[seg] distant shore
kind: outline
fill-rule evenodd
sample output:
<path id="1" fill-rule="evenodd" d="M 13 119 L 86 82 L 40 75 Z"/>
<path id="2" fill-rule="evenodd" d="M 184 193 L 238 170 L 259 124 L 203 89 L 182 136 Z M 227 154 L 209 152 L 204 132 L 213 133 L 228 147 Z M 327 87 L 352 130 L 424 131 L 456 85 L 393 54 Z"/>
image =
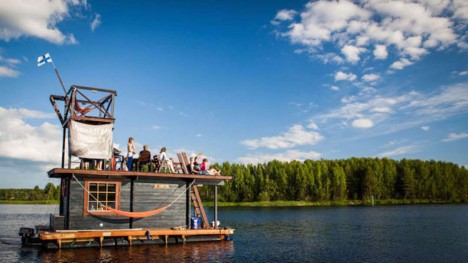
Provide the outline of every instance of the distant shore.
<path id="1" fill-rule="evenodd" d="M 312 207 L 345 206 L 368 206 L 373 205 L 371 201 L 353 200 L 347 200 L 343 201 L 321 201 L 317 202 L 303 201 L 269 201 L 247 202 L 218 202 L 218 207 L 304 207 L 308 206 Z M 437 200 L 421 199 L 408 200 L 392 199 L 386 200 L 374 200 L 374 205 L 398 205 L 421 204 L 466 204 L 466 202 L 458 201 L 460 202 L 450 202 Z M 213 206 L 213 202 L 203 202 L 207 206 Z"/>
<path id="2" fill-rule="evenodd" d="M 59 204 L 59 201 L 57 200 L 0 200 L 0 204 L 52 204 Z"/>
<path id="3" fill-rule="evenodd" d="M 303 207 L 310 206 L 317 207 L 340 206 L 359 206 L 382 205 L 398 205 L 421 204 L 466 204 L 466 202 L 461 201 L 447 202 L 447 201 L 423 199 L 406 200 L 394 199 L 390 199 L 386 200 L 374 200 L 374 205 L 370 200 L 366 201 L 358 200 L 332 201 L 321 201 L 317 202 L 303 201 L 269 201 L 247 202 L 218 202 L 218 207 Z M 25 200 L 0 200 L 0 204 L 59 204 L 59 200 L 31 200 L 33 201 Z M 204 206 L 213 206 L 213 202 L 204 202 Z"/>

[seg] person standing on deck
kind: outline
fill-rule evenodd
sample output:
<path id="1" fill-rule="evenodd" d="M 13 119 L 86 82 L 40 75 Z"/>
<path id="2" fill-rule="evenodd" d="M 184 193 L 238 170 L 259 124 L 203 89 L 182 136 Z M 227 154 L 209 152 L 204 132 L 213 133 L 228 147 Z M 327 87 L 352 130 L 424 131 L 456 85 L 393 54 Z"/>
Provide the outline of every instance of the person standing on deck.
<path id="1" fill-rule="evenodd" d="M 133 157 L 135 154 L 135 148 L 134 141 L 133 137 L 130 137 L 128 141 L 127 152 L 127 163 L 128 171 L 132 171 L 133 163 Z"/>

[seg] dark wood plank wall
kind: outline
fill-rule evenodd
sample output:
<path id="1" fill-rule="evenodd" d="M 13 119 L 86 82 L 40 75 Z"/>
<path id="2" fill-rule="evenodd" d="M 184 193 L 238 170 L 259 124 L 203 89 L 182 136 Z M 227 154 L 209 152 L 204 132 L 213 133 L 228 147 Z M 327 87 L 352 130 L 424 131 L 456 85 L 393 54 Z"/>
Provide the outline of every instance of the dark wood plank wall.
<path id="1" fill-rule="evenodd" d="M 176 226 L 181 226 L 185 225 L 185 185 L 169 184 L 156 184 L 140 183 L 135 180 L 134 189 L 134 211 L 144 211 L 156 209 L 166 206 L 175 200 L 179 195 L 183 194 L 175 203 L 163 212 L 150 217 L 139 219 L 134 219 L 133 224 L 133 228 L 168 228 Z"/>
<path id="2" fill-rule="evenodd" d="M 84 216 L 83 211 L 84 197 L 85 191 L 75 180 L 71 180 L 71 185 L 69 229 L 123 229 L 130 228 L 130 219 L 125 217 L 117 216 L 98 216 L 92 215 Z M 135 179 L 134 184 L 134 207 L 133 211 L 138 212 L 151 210 L 159 208 L 169 204 L 179 196 L 183 192 L 185 192 L 185 186 L 178 183 L 168 184 L 167 180 L 161 183 L 155 182 L 150 183 L 146 182 L 142 183 Z M 180 199 L 162 213 L 145 218 L 137 219 L 133 219 L 132 228 L 167 228 L 185 225 L 185 197 L 184 193 Z M 121 179 L 121 185 L 120 210 L 130 211 L 131 180 L 127 179 Z M 77 179 L 84 185 L 83 177 Z"/>
<path id="3" fill-rule="evenodd" d="M 84 216 L 83 211 L 84 198 L 85 190 L 74 180 L 72 179 L 70 189 L 70 208 L 69 229 L 124 229 L 129 228 L 129 220 L 128 218 L 112 216 L 96 216 L 92 215 Z M 129 198 L 129 194 L 122 190 L 130 186 L 130 182 L 130 180 L 122 181 L 121 189 L 121 201 L 128 200 Z M 84 180 L 81 178 L 79 178 L 80 183 L 84 185 Z M 123 208 L 127 207 L 124 202 L 122 202 Z M 102 227 L 99 225 L 102 223 Z"/>

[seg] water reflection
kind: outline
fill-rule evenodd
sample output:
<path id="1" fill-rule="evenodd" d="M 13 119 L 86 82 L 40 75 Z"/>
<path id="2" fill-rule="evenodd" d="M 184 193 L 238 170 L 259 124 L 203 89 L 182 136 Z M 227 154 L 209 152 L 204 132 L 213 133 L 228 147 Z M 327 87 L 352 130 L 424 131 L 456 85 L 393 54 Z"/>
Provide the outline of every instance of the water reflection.
<path id="1" fill-rule="evenodd" d="M 7 262 L 312 262 L 465 262 L 468 257 L 468 205 L 428 205 L 422 206 L 355 207 L 303 208 L 223 208 L 218 211 L 223 226 L 228 226 L 236 229 L 233 242 L 214 242 L 162 245 L 135 245 L 131 247 L 82 248 L 44 251 L 39 248 L 21 247 L 18 231 L 20 226 L 31 226 L 48 218 L 41 213 L 35 212 L 40 206 L 28 209 L 24 206 L 0 206 L 0 262 Z"/>
<path id="2" fill-rule="evenodd" d="M 234 242 L 204 242 L 200 243 L 191 243 L 175 245 L 176 244 L 166 245 L 136 245 L 129 247 L 84 248 L 43 251 L 39 250 L 38 258 L 40 262 L 157 262 L 232 262 L 234 258 Z M 33 258 L 30 254 L 25 256 L 20 256 L 20 261 Z"/>

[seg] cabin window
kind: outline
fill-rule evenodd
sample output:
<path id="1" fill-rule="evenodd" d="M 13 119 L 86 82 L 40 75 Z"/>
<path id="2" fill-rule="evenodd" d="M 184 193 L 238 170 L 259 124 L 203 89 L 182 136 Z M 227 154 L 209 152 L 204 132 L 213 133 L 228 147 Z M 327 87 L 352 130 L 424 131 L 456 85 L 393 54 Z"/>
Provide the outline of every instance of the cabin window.
<path id="1" fill-rule="evenodd" d="M 85 198 L 84 203 L 84 214 L 89 215 L 90 213 L 102 215 L 112 215 L 112 212 L 105 210 L 104 206 L 110 207 L 115 209 L 119 209 L 120 203 L 120 182 L 96 181 L 85 181 L 85 186 L 86 190 L 84 194 Z"/>

